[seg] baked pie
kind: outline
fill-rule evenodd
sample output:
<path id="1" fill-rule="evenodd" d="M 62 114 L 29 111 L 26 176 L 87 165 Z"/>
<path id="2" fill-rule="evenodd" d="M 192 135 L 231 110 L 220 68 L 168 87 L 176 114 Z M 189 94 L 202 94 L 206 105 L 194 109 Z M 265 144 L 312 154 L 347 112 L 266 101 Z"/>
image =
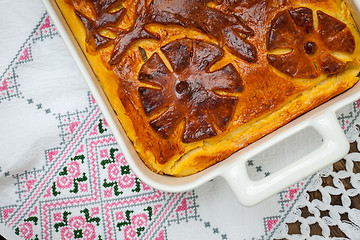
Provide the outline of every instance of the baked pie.
<path id="1" fill-rule="evenodd" d="M 140 157 L 149 168 L 156 173 L 177 176 L 191 175 L 223 160 L 235 152 L 351 87 L 358 81 L 360 51 L 359 32 L 344 1 L 336 0 L 146 0 L 56 0 L 68 24 L 95 73 L 122 125 Z"/>

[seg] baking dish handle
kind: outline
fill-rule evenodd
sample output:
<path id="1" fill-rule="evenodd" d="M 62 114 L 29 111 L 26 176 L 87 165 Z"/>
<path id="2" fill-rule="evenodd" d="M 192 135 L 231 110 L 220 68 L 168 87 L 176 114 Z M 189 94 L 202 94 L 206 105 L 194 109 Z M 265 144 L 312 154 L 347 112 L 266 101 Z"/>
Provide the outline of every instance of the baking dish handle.
<path id="1" fill-rule="evenodd" d="M 344 133 L 337 120 L 335 112 L 324 112 L 318 116 L 286 132 L 283 132 L 275 137 L 274 141 L 261 150 L 264 150 L 270 147 L 307 127 L 312 127 L 318 131 L 323 138 L 323 142 L 321 146 L 307 155 L 263 179 L 256 181 L 252 181 L 249 177 L 246 168 L 246 163 L 249 159 L 249 155 L 242 161 L 235 162 L 226 168 L 222 175 L 233 190 L 240 203 L 246 206 L 252 206 L 277 193 L 310 175 L 320 170 L 326 166 L 335 162 L 347 154 L 349 149 L 349 143 L 346 138 Z"/>

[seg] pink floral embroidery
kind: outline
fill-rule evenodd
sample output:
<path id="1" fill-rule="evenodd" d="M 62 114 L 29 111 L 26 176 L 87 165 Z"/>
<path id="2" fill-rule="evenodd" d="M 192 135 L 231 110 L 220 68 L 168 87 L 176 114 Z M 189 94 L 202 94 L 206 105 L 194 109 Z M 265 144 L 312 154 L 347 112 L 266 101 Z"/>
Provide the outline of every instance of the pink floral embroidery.
<path id="1" fill-rule="evenodd" d="M 102 120 L 104 125 L 107 126 L 108 126 L 108 124 L 105 119 L 104 117 Z"/>
<path id="2" fill-rule="evenodd" d="M 29 60 L 30 56 L 29 58 L 29 49 L 30 48 L 26 47 L 23 52 L 22 54 L 18 59 L 19 63 L 20 61 L 24 61 Z"/>
<path id="3" fill-rule="evenodd" d="M 96 237 L 95 230 L 95 226 L 92 224 L 89 223 L 87 224 L 83 227 L 83 235 L 84 239 L 95 239 Z"/>
<path id="4" fill-rule="evenodd" d="M 128 164 L 125 158 L 122 153 L 120 153 L 116 156 L 116 160 L 120 162 L 121 164 L 126 165 Z"/>
<path id="5" fill-rule="evenodd" d="M 49 15 L 48 18 L 47 16 L 44 22 L 40 27 L 39 30 L 43 30 L 47 28 L 51 27 L 50 19 Z"/>
<path id="6" fill-rule="evenodd" d="M 124 229 L 124 239 L 127 240 L 137 240 L 137 235 L 136 230 L 132 227 L 134 226 L 129 225 L 131 226 L 126 226 Z"/>
<path id="7" fill-rule="evenodd" d="M 117 221 L 122 220 L 120 221 L 125 221 L 125 219 L 124 212 L 117 212 L 115 215 Z"/>
<path id="8" fill-rule="evenodd" d="M 124 212 L 120 212 L 116 213 L 116 219 L 119 221 L 116 226 L 117 226 L 119 231 L 122 231 L 125 240 L 131 240 L 138 239 L 142 234 L 148 225 L 148 222 L 151 221 L 151 217 L 153 216 L 153 209 L 150 205 L 146 208 L 142 210 L 144 210 L 144 212 L 136 214 L 135 215 L 133 210 L 128 210 Z"/>
<path id="9" fill-rule="evenodd" d="M 88 190 L 88 184 L 87 183 L 83 184 L 79 183 L 79 187 L 81 192 L 87 192 Z"/>
<path id="10" fill-rule="evenodd" d="M 134 215 L 131 220 L 132 224 L 136 226 L 137 227 L 143 227 L 147 226 L 148 222 L 148 217 L 145 213 L 141 213 L 143 214 Z"/>
<path id="11" fill-rule="evenodd" d="M 91 208 L 91 214 L 92 212 L 91 216 L 92 218 L 95 214 L 96 215 L 100 213 L 99 207 L 95 207 Z"/>
<path id="12" fill-rule="evenodd" d="M 110 163 L 107 169 L 108 171 L 108 179 L 113 182 L 117 182 L 120 188 L 131 188 L 134 186 L 135 182 L 135 177 L 137 177 L 133 174 L 126 175 L 122 176 L 121 174 L 121 170 L 118 164 L 116 163 Z"/>
<path id="13" fill-rule="evenodd" d="M 132 192 L 141 192 L 141 182 L 134 174 L 131 170 L 129 166 L 123 163 L 124 158 L 121 152 L 119 154 L 119 150 L 115 148 L 110 148 L 109 153 L 110 159 L 103 159 L 100 163 L 104 170 L 105 168 L 107 173 L 107 178 L 104 179 L 102 185 L 103 187 L 112 189 L 114 195 L 117 196 L 124 193 L 123 190 L 127 189 L 131 189 Z M 111 197 L 110 192 L 106 192 L 106 197 Z"/>
<path id="14" fill-rule="evenodd" d="M 111 181 L 117 181 L 119 177 L 120 173 L 120 170 L 116 163 L 113 163 L 109 164 L 109 165 L 107 169 L 108 171 L 108 179 Z"/>
<path id="15" fill-rule="evenodd" d="M 25 239 L 30 239 L 33 235 L 33 226 L 32 224 L 28 222 L 25 222 L 19 225 L 20 232 L 19 230 L 20 236 L 21 237 Z"/>
<path id="16" fill-rule="evenodd" d="M 4 91 L 8 89 L 8 85 L 6 79 L 4 79 L 2 83 L 2 86 L 0 86 L 0 91 Z"/>
<path id="17" fill-rule="evenodd" d="M 74 178 L 70 176 L 66 175 L 64 176 L 58 176 L 57 178 L 57 182 L 56 182 L 58 187 L 61 189 L 65 189 L 70 188 L 73 186 L 73 180 Z"/>
<path id="18" fill-rule="evenodd" d="M 53 215 L 54 221 L 63 221 L 62 214 L 61 212 L 57 213 L 56 213 Z"/>
<path id="19" fill-rule="evenodd" d="M 140 236 L 141 232 L 144 230 L 148 223 L 148 216 L 144 213 L 140 214 L 139 214 L 132 216 L 131 221 L 131 225 L 126 226 L 124 229 L 124 239 L 129 240 L 133 240 L 137 239 L 138 236 Z"/>
<path id="20" fill-rule="evenodd" d="M 88 240 L 92 240 L 96 238 L 95 226 L 91 223 L 87 223 L 85 218 L 82 216 L 75 216 L 71 218 L 70 217 L 68 226 L 61 229 L 61 240 L 78 238 Z"/>
<path id="21" fill-rule="evenodd" d="M 80 166 L 79 162 L 73 161 L 72 161 L 67 164 L 68 166 L 68 170 L 69 176 L 74 177 L 72 178 L 77 178 L 81 175 Z"/>
<path id="22" fill-rule="evenodd" d="M 107 149 L 101 149 L 100 152 L 100 157 L 103 158 L 109 158 L 108 151 Z"/>
<path id="23" fill-rule="evenodd" d="M 107 198 L 113 197 L 113 190 L 111 189 L 106 189 L 108 190 L 104 190 L 104 196 Z"/>
<path id="24" fill-rule="evenodd" d="M 73 185 L 74 179 L 80 176 L 81 174 L 80 169 L 80 165 L 79 163 L 75 161 L 72 161 L 67 164 L 67 175 L 62 175 L 57 177 L 57 185 L 60 189 L 64 189 L 71 188 Z"/>
<path id="25" fill-rule="evenodd" d="M 70 159 L 73 160 L 67 163 L 67 164 L 58 175 L 55 183 L 54 181 L 51 189 L 54 196 L 61 194 L 62 193 L 58 189 L 62 190 L 72 188 L 70 191 L 72 193 L 78 193 L 79 191 L 84 192 L 88 191 L 88 186 L 86 182 L 88 179 L 86 175 L 86 174 L 81 172 L 81 165 L 79 164 L 84 163 L 85 156 L 83 155 L 78 155 Z M 79 162 L 80 159 L 81 163 Z"/>
<path id="26" fill-rule="evenodd" d="M 77 229 L 81 228 L 86 222 L 85 218 L 82 216 L 76 216 L 69 219 L 69 226 Z"/>
<path id="27" fill-rule="evenodd" d="M 72 229 L 69 227 L 65 227 L 61 229 L 61 239 L 64 240 L 69 239 L 73 239 L 74 234 L 73 233 Z"/>
<path id="28" fill-rule="evenodd" d="M 124 176 L 120 176 L 118 181 L 118 185 L 122 188 L 130 188 L 134 186 L 135 182 L 135 174 L 134 176 L 132 175 L 126 175 Z"/>

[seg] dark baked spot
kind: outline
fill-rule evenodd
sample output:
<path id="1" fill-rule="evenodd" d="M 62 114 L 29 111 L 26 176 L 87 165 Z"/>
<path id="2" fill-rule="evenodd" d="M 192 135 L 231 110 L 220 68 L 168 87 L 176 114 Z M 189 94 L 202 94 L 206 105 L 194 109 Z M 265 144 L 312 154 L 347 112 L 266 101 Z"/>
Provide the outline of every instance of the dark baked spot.
<path id="1" fill-rule="evenodd" d="M 317 44 L 314 42 L 306 42 L 304 46 L 304 48 L 305 52 L 309 55 L 312 55 L 316 53 L 317 48 Z"/>
<path id="2" fill-rule="evenodd" d="M 179 81 L 181 82 L 177 83 L 175 88 L 177 93 L 179 94 L 183 94 L 189 90 L 189 83 L 188 83 L 185 81 Z"/>
<path id="3" fill-rule="evenodd" d="M 139 47 L 139 50 L 143 61 L 146 62 L 148 59 L 146 52 L 142 47 Z"/>

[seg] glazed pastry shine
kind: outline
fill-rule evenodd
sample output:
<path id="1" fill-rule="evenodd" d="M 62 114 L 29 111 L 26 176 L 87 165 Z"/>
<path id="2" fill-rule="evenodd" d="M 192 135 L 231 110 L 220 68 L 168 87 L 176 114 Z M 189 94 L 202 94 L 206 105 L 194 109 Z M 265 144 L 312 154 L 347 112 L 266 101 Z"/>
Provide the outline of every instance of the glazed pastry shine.
<path id="1" fill-rule="evenodd" d="M 135 0 L 131 1 L 113 0 L 56 0 L 62 13 L 100 82 L 118 118 L 140 157 L 149 168 L 156 173 L 177 176 L 191 175 L 213 165 L 299 116 L 350 88 L 358 81 L 360 49 L 359 34 L 349 11 L 344 2 L 339 0 L 243 0 Z"/>

